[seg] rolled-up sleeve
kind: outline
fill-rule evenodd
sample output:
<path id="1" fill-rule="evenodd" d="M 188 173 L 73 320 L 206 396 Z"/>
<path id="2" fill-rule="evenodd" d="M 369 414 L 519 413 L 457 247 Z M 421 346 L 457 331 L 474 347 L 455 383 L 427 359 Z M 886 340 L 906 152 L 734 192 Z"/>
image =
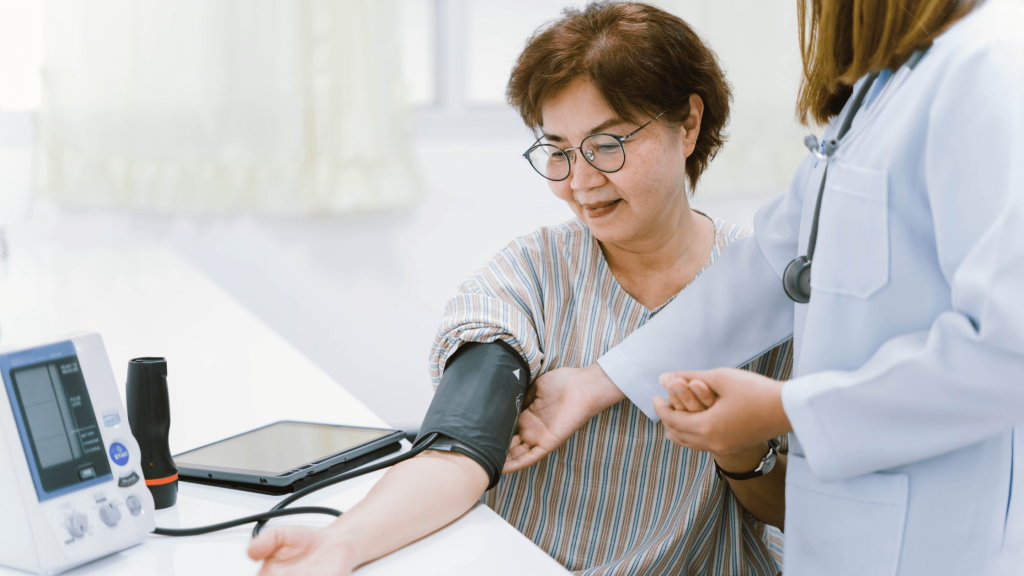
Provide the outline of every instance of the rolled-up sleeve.
<path id="1" fill-rule="evenodd" d="M 511 346 L 525 359 L 534 378 L 539 374 L 544 355 L 538 336 L 538 324 L 543 322 L 539 317 L 540 283 L 534 272 L 537 268 L 531 264 L 532 253 L 526 239 L 520 239 L 505 248 L 481 269 L 463 283 L 454 297 L 447 303 L 442 322 L 435 337 L 430 353 L 429 368 L 431 379 L 435 389 L 439 383 L 446 363 L 463 343 L 474 342 L 487 343 L 502 340 Z"/>

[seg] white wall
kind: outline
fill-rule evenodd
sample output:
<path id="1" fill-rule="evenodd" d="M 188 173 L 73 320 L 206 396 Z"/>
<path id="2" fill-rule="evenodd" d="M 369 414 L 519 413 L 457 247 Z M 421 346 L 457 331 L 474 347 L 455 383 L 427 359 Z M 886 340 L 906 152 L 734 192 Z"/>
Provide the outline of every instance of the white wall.
<path id="1" fill-rule="evenodd" d="M 461 45 L 448 46 L 446 54 L 465 57 L 460 81 L 467 90 L 459 107 L 451 107 L 433 132 L 417 134 L 411 146 L 424 178 L 427 196 L 416 205 L 396 211 L 328 218 L 177 218 L 142 215 L 122 210 L 75 211 L 32 195 L 33 110 L 39 107 L 35 73 L 41 60 L 42 0 L 0 0 L 0 229 L 6 229 L 12 259 L 19 257 L 19 245 L 45 243 L 71 248 L 88 243 L 156 241 L 172 243 L 258 315 L 369 406 L 398 428 L 416 428 L 431 397 L 426 368 L 428 351 L 445 304 L 460 282 L 514 237 L 572 216 L 519 156 L 530 142 L 514 114 L 496 103 L 518 47 L 533 28 L 557 12 L 560 2 L 497 3 L 484 0 L 444 0 L 435 14 L 426 0 L 408 0 L 419 5 L 414 20 L 444 16 L 444 9 L 464 7 L 461 17 L 481 26 L 464 32 Z M 736 100 L 730 140 L 698 192 L 697 204 L 713 215 L 748 225 L 760 200 L 783 189 L 800 155 L 801 130 L 792 119 L 798 69 L 794 9 L 791 0 L 693 0 L 662 3 L 691 22 L 716 49 L 734 86 Z M 453 62 L 439 61 L 432 87 L 420 85 L 413 101 L 444 106 L 438 99 L 445 88 L 440 74 Z M 477 47 L 492 42 L 492 60 L 477 60 Z M 447 122 L 494 122 L 464 129 Z M 514 15 L 518 23 L 499 34 Z M 432 49 L 443 53 L 445 37 Z M 421 107 L 418 113 L 426 119 L 430 109 Z"/>

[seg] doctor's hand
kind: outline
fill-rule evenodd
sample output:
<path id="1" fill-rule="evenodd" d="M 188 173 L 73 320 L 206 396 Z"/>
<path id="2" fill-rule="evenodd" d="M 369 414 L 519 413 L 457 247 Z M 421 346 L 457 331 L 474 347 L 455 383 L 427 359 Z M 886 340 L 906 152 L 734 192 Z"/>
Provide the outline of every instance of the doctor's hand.
<path id="1" fill-rule="evenodd" d="M 717 455 L 737 454 L 753 449 L 766 440 L 791 431 L 791 426 L 782 406 L 781 395 L 782 383 L 749 371 L 729 368 L 722 368 L 708 371 L 681 371 L 666 373 L 660 377 L 661 384 L 671 391 L 688 390 L 694 399 L 684 396 L 678 400 L 688 409 L 684 410 L 675 409 L 661 397 L 654 397 L 655 411 L 665 424 L 667 437 L 677 444 Z M 712 405 L 703 410 L 691 410 L 689 405 L 697 407 L 693 400 L 699 400 L 702 407 L 706 404 L 700 398 L 705 387 L 716 396 Z"/>
<path id="2" fill-rule="evenodd" d="M 596 363 L 583 369 L 563 368 L 552 370 L 538 377 L 527 393 L 526 407 L 520 415 L 502 473 L 514 472 L 533 465 L 561 445 L 588 421 L 604 409 L 626 398 Z"/>
<path id="3" fill-rule="evenodd" d="M 313 575 L 348 576 L 354 568 L 356 555 L 354 547 L 332 531 L 323 529 L 317 530 L 301 526 L 287 526 L 265 531 L 251 541 L 247 553 L 252 560 L 264 562 L 258 576 Z"/>
<path id="4" fill-rule="evenodd" d="M 662 382 L 667 392 L 667 404 L 674 410 L 688 412 L 700 412 L 712 407 L 717 397 L 705 383 L 699 380 L 687 381 L 680 378 L 670 378 Z"/>

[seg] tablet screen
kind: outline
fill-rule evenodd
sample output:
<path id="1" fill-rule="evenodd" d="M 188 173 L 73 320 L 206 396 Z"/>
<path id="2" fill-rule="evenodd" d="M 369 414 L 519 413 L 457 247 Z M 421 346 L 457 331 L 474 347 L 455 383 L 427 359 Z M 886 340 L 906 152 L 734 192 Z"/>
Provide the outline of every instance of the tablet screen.
<path id="1" fill-rule="evenodd" d="M 230 468 L 276 476 L 298 467 L 345 451 L 371 441 L 393 433 L 391 430 L 338 426 L 298 422 L 280 422 L 200 448 L 174 456 L 175 464 L 180 467 L 201 468 L 211 467 Z"/>

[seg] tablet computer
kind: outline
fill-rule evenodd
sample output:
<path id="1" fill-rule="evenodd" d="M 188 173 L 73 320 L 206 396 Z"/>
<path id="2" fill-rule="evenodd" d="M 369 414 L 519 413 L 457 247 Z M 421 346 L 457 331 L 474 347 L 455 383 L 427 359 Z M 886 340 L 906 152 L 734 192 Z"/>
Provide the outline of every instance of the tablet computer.
<path id="1" fill-rule="evenodd" d="M 405 433 L 397 430 L 322 424 L 291 421 L 281 421 L 173 456 L 181 480 L 229 486 L 263 488 L 273 492 L 283 492 L 297 482 L 305 484 L 314 477 L 321 478 L 329 472 L 361 465 L 371 453 L 388 453 L 396 450 Z"/>

